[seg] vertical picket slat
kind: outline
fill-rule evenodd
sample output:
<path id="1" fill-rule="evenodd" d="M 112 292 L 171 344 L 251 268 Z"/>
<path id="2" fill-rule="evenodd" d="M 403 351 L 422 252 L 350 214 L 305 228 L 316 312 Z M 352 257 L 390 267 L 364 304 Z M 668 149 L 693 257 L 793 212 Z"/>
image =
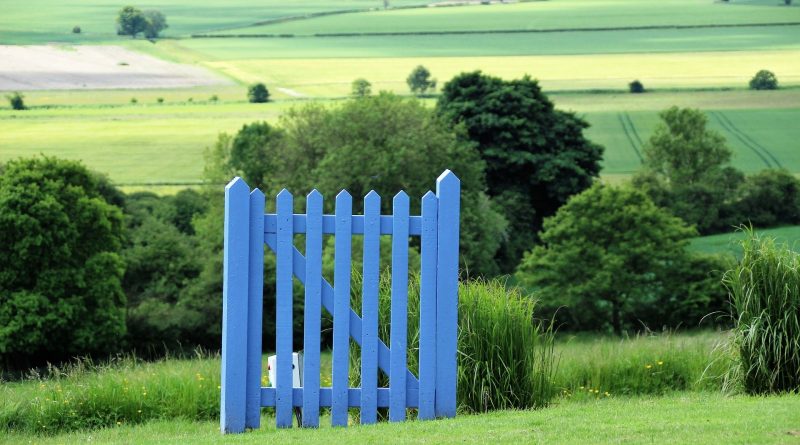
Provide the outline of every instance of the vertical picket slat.
<path id="1" fill-rule="evenodd" d="M 223 277 L 223 316 L 222 339 L 221 392 L 221 408 L 220 424 L 222 433 L 237 433 L 245 431 L 245 423 L 247 358 L 247 322 L 249 235 L 249 188 L 245 181 L 237 177 L 228 184 L 225 189 L 224 254 Z"/>
<path id="2" fill-rule="evenodd" d="M 408 257 L 409 201 L 407 193 L 401 191 L 393 199 L 393 217 L 391 289 L 390 364 L 390 395 L 389 420 L 393 422 L 405 420 L 406 408 L 407 337 Z"/>
<path id="3" fill-rule="evenodd" d="M 320 344 L 322 287 L 322 257 L 323 225 L 322 221 L 323 201 L 322 195 L 315 189 L 307 196 L 306 250 L 304 333 L 303 396 L 303 411 L 302 422 L 304 427 L 319 427 L 320 360 Z"/>
<path id="4" fill-rule="evenodd" d="M 363 271 L 362 286 L 362 333 L 361 356 L 361 392 L 360 421 L 363 425 L 377 422 L 378 348 L 378 301 L 380 250 L 380 212 L 381 198 L 374 190 L 368 193 L 364 199 Z"/>
<path id="5" fill-rule="evenodd" d="M 351 248 L 352 232 L 352 197 L 347 191 L 343 190 L 336 196 L 335 221 L 335 258 L 334 281 L 334 317 L 333 340 L 332 383 L 332 405 L 331 414 L 333 426 L 347 426 L 348 420 L 348 391 L 349 387 L 348 374 L 349 369 L 350 313 Z"/>
<path id="6" fill-rule="evenodd" d="M 431 419 L 435 417 L 436 369 L 436 317 L 437 311 L 436 302 L 437 244 L 438 198 L 429 190 L 422 199 L 421 261 L 420 291 L 419 370 L 419 392 L 418 419 Z"/>
<path id="7" fill-rule="evenodd" d="M 293 257 L 293 196 L 285 188 L 277 195 L 277 242 L 276 291 L 276 356 L 276 423 L 279 428 L 292 426 L 293 398 L 292 360 L 293 348 L 292 336 L 293 324 L 292 306 L 293 300 L 293 271 L 292 267 Z"/>
<path id="8" fill-rule="evenodd" d="M 260 190 L 256 189 L 250 193 L 249 212 L 249 268 L 247 340 L 247 383 L 245 428 L 259 428 L 261 413 L 260 381 L 262 369 L 262 333 L 263 299 L 264 238 L 264 218 L 265 196 Z"/>
<path id="9" fill-rule="evenodd" d="M 459 232 L 460 197 L 460 180 L 450 171 L 446 169 L 437 180 L 436 192 L 438 199 L 438 253 L 437 292 L 436 393 L 435 416 L 454 417 L 456 412 L 457 356 L 458 290 Z"/>

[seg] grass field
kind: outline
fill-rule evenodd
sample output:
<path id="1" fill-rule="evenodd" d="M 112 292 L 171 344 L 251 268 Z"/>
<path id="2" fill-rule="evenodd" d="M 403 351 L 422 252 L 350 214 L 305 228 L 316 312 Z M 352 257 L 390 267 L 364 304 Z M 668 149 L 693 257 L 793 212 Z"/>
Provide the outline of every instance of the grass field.
<path id="1" fill-rule="evenodd" d="M 82 92 L 30 92 L 29 104 L 42 106 L 22 112 L 0 109 L 0 131 L 4 135 L 0 161 L 39 153 L 83 160 L 89 167 L 108 174 L 115 183 L 128 185 L 158 183 L 194 183 L 201 179 L 204 149 L 212 145 L 220 132 L 234 132 L 244 124 L 259 120 L 275 122 L 287 108 L 303 104 L 291 100 L 259 105 L 232 101 L 245 94 L 242 87 L 207 88 L 182 91 L 106 91 L 89 94 Z M 784 92 L 725 91 L 690 93 L 664 93 L 640 95 L 590 94 L 565 94 L 553 96 L 558 106 L 579 113 L 592 125 L 586 136 L 606 147 L 603 164 L 603 176 L 628 176 L 639 167 L 642 143 L 649 137 L 658 120 L 657 112 L 673 103 L 689 106 L 716 107 L 709 114 L 710 127 L 723 133 L 734 152 L 733 165 L 749 173 L 777 164 L 796 173 L 800 172 L 800 153 L 793 149 L 795 140 L 800 140 L 800 128 L 794 122 L 800 121 L 800 108 L 761 108 L 793 105 L 800 97 L 800 89 Z M 87 96 L 92 100 L 116 105 L 92 105 L 44 107 L 42 105 L 87 100 Z M 221 91 L 220 96 L 231 100 L 214 104 L 206 100 L 213 91 Z M 139 99 L 137 106 L 129 103 L 131 95 Z M 155 97 L 165 97 L 165 104 L 156 104 Z M 610 109 L 631 111 L 600 111 Z"/>
<path id="2" fill-rule="evenodd" d="M 690 248 L 694 251 L 706 253 L 722 253 L 731 254 L 737 257 L 741 257 L 742 251 L 739 242 L 745 238 L 746 234 L 740 231 L 735 232 L 699 237 L 692 240 Z M 800 250 L 800 226 L 788 226 L 779 228 L 763 229 L 758 229 L 757 232 L 762 236 L 774 237 L 778 242 L 787 243 L 795 250 Z"/>
<path id="3" fill-rule="evenodd" d="M 768 0 L 743 4 L 698 0 L 673 0 L 666 2 L 631 0 L 558 0 L 560 1 L 532 2 L 488 6 L 482 5 L 453 8 L 432 8 L 380 11 L 323 17 L 303 21 L 289 22 L 229 31 L 233 33 L 266 33 L 308 35 L 324 33 L 348 33 L 369 32 L 373 33 L 447 31 L 471 31 L 551 29 L 596 28 L 682 25 L 709 25 L 755 23 L 782 23 L 800 21 L 800 7 L 778 7 L 778 1 Z"/>
<path id="4" fill-rule="evenodd" d="M 407 443 L 513 444 L 526 443 L 559 444 L 585 443 L 606 444 L 631 443 L 662 443 L 793 444 L 800 443 L 800 395 L 763 397 L 728 397 L 712 394 L 678 394 L 665 397 L 616 398 L 578 403 L 562 403 L 557 406 L 536 411 L 501 411 L 479 415 L 461 415 L 454 419 L 423 422 L 384 423 L 363 427 L 333 428 L 323 419 L 319 430 L 275 430 L 273 418 L 263 417 L 261 428 L 236 437 L 221 437 L 217 422 L 157 421 L 138 426 L 128 425 L 88 432 L 78 432 L 48 437 L 24 434 L 9 434 L 0 439 L 1 443 L 67 444 L 93 442 L 111 444 L 152 443 L 254 443 L 275 442 L 320 444 Z"/>

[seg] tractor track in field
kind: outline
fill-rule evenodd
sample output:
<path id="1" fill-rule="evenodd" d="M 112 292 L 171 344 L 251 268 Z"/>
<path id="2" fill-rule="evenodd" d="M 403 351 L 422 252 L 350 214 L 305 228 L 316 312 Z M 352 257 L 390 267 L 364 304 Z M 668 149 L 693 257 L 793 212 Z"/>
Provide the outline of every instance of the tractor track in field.
<path id="1" fill-rule="evenodd" d="M 710 112 L 721 126 L 752 151 L 763 161 L 768 168 L 776 167 L 783 168 L 782 166 L 775 156 L 765 147 L 753 139 L 748 135 L 736 127 L 731 120 L 720 111 Z"/>
<path id="2" fill-rule="evenodd" d="M 643 158 L 641 154 L 641 149 L 643 145 L 637 131 L 630 118 L 629 114 L 626 112 L 624 113 L 618 113 L 618 118 L 624 133 L 640 162 L 643 163 Z"/>

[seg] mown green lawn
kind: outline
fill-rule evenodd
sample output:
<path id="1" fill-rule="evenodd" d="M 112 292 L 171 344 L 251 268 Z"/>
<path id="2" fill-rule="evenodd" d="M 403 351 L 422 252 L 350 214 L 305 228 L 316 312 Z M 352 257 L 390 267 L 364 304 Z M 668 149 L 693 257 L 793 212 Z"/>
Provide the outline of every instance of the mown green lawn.
<path id="1" fill-rule="evenodd" d="M 739 243 L 747 235 L 741 231 L 735 231 L 735 232 L 719 234 L 696 238 L 692 240 L 690 248 L 694 251 L 705 253 L 725 253 L 740 257 L 742 253 Z M 768 229 L 762 229 L 756 228 L 757 232 L 762 236 L 767 236 L 775 238 L 778 242 L 787 243 L 797 251 L 800 247 L 800 226 L 788 226 Z"/>
<path id="2" fill-rule="evenodd" d="M 421 443 L 514 444 L 528 443 L 555 444 L 575 444 L 582 443 L 605 444 L 631 443 L 666 444 L 791 444 L 800 443 L 800 395 L 764 397 L 727 397 L 715 394 L 694 394 L 684 393 L 664 397 L 614 398 L 585 402 L 565 402 L 539 411 L 503 411 L 477 415 L 459 415 L 455 419 L 422 422 L 412 421 L 403 423 L 331 428 L 324 421 L 318 430 L 289 429 L 276 431 L 272 417 L 263 416 L 261 429 L 236 436 L 221 436 L 217 422 L 158 421 L 136 426 L 121 425 L 115 428 L 86 432 L 79 432 L 49 437 L 11 434 L 0 439 L 4 443 L 74 444 L 87 442 L 111 444 L 166 443 L 216 444 L 221 443 L 263 443 L 354 444 L 377 443 L 417 444 Z"/>

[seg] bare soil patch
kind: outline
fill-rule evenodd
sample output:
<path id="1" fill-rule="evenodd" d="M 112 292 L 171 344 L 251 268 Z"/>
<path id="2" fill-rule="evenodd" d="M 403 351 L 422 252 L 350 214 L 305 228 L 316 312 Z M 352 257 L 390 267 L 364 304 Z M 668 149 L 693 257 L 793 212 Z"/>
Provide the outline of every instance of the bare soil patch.
<path id="1" fill-rule="evenodd" d="M 231 82 L 202 68 L 165 61 L 118 46 L 66 46 L 44 45 L 23 46 L 11 45 L 0 45 L 0 91 L 75 89 L 122 89 L 173 88 L 227 84 Z"/>

